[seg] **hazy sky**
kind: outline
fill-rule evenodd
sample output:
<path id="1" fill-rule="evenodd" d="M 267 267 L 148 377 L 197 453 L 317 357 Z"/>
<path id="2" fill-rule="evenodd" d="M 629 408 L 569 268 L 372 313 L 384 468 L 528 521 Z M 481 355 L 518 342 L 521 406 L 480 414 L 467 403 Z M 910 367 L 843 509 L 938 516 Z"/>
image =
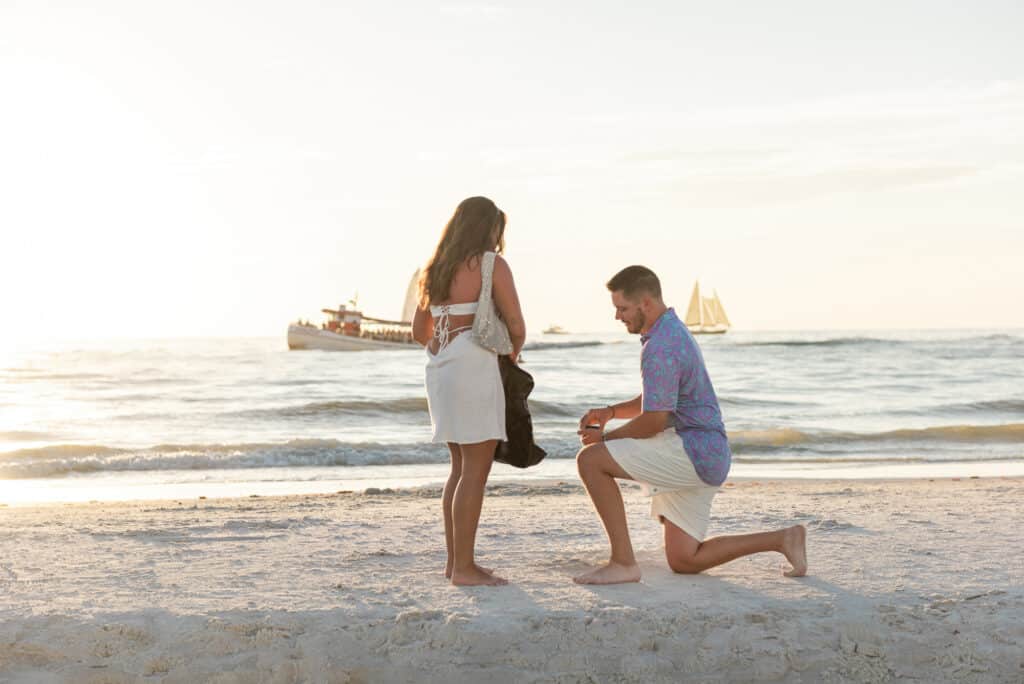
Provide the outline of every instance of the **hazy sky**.
<path id="1" fill-rule="evenodd" d="M 0 0 L 0 213 L 4 337 L 283 334 L 287 323 L 348 299 L 356 290 L 370 315 L 396 317 L 411 272 L 427 258 L 455 204 L 468 195 L 487 194 L 508 213 L 507 251 L 533 332 L 552 322 L 577 330 L 617 329 L 603 283 L 622 266 L 642 262 L 660 273 L 669 301 L 683 309 L 695 279 L 718 290 L 736 329 L 1024 326 L 1024 6 L 1017 2 L 702 3 L 690 2 L 605 3 L 141 2 L 40 3 Z"/>

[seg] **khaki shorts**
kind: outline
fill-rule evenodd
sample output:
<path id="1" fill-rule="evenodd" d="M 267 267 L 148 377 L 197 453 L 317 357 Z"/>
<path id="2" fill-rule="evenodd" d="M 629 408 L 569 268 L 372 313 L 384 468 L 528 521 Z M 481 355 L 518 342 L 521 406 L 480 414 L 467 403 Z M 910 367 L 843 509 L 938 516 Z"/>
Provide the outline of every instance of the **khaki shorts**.
<path id="1" fill-rule="evenodd" d="M 704 483 L 697 474 L 679 436 L 674 429 L 668 429 L 646 440 L 630 438 L 611 440 L 604 443 L 613 459 L 635 480 L 646 486 L 647 493 L 651 496 L 651 517 L 655 519 L 667 519 L 698 541 L 703 541 L 709 524 L 712 501 L 719 488 Z"/>

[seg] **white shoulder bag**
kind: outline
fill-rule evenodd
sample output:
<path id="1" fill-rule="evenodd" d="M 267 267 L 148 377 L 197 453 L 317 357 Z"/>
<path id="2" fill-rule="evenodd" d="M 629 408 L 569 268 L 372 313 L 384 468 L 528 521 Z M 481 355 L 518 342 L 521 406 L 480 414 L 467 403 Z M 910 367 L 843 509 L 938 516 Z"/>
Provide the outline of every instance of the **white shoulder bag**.
<path id="1" fill-rule="evenodd" d="M 492 295 L 492 285 L 493 271 L 496 253 L 492 252 L 485 252 L 482 257 L 481 264 L 482 288 L 473 325 L 472 332 L 477 344 L 499 355 L 510 355 L 513 350 L 512 345 L 507 327 L 496 308 Z"/>

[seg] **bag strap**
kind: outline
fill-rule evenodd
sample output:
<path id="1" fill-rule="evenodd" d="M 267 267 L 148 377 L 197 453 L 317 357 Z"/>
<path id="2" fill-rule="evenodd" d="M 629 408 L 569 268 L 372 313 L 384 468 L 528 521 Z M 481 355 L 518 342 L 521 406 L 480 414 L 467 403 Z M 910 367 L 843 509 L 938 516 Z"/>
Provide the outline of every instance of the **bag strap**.
<path id="1" fill-rule="evenodd" d="M 496 252 L 485 252 L 482 257 L 481 266 L 482 286 L 479 301 L 480 305 L 489 305 L 491 299 L 494 262 L 496 257 Z"/>

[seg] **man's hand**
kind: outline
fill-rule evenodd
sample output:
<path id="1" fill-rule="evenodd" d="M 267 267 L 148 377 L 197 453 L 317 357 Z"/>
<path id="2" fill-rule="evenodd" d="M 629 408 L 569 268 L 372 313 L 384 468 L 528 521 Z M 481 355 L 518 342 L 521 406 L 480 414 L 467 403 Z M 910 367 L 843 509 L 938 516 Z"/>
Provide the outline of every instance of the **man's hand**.
<path id="1" fill-rule="evenodd" d="M 580 431 L 584 430 L 587 426 L 594 425 L 598 425 L 602 430 L 608 421 L 612 419 L 614 412 L 610 407 L 599 408 L 591 409 L 580 419 L 579 426 Z"/>
<path id="2" fill-rule="evenodd" d="M 581 444 L 585 446 L 597 443 L 604 441 L 603 429 L 594 425 L 591 425 L 577 430 L 580 437 Z"/>

